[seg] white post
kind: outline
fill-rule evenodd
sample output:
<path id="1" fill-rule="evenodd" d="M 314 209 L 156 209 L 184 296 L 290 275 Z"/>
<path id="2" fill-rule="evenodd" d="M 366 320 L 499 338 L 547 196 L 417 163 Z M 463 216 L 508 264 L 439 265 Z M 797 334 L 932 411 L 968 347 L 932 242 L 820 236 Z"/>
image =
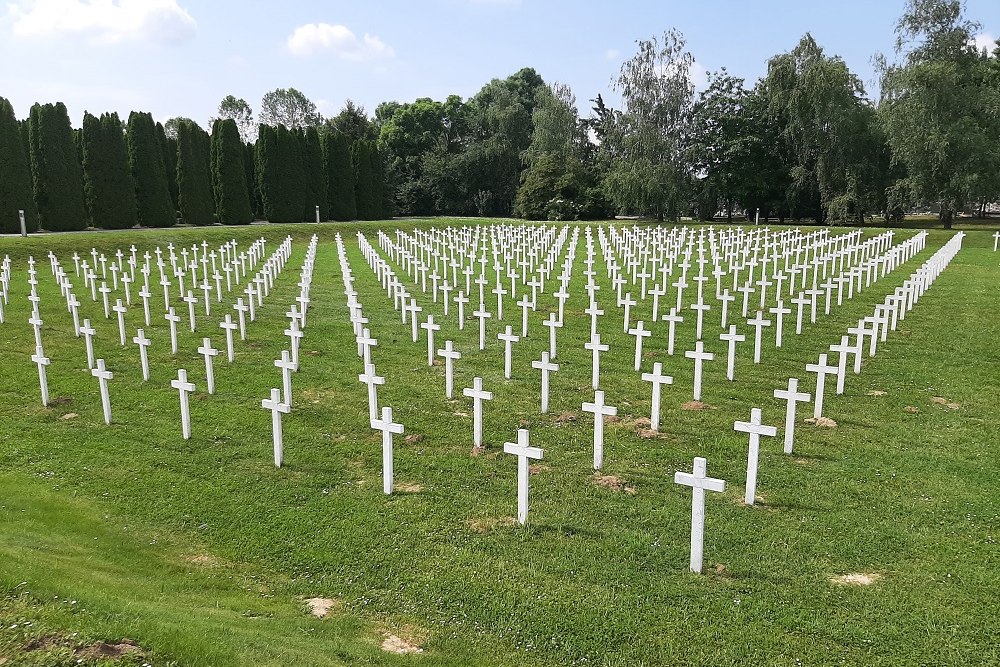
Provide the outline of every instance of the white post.
<path id="1" fill-rule="evenodd" d="M 691 571 L 695 573 L 701 573 L 703 564 L 704 527 L 705 513 L 705 491 L 723 492 L 725 488 L 725 480 L 707 477 L 707 460 L 702 457 L 695 457 L 694 462 L 693 474 L 685 473 L 679 471 L 675 473 L 674 483 L 693 487 L 690 566 Z"/>
<path id="2" fill-rule="evenodd" d="M 535 459 L 539 460 L 543 458 L 543 449 L 529 446 L 529 432 L 525 429 L 518 429 L 517 434 L 517 443 L 504 443 L 504 452 L 518 456 L 518 487 L 517 520 L 522 526 L 526 523 L 528 511 L 529 471 L 529 459 Z"/>
<path id="3" fill-rule="evenodd" d="M 617 408 L 612 406 L 606 406 L 604 402 L 605 395 L 603 391 L 596 389 L 593 403 L 584 402 L 582 405 L 582 410 L 594 414 L 594 451 L 593 466 L 595 470 L 600 470 L 603 466 L 604 415 L 612 416 L 617 414 Z"/>
<path id="4" fill-rule="evenodd" d="M 274 458 L 275 467 L 281 467 L 283 460 L 283 437 L 281 415 L 286 414 L 290 412 L 290 407 L 281 401 L 281 390 L 272 387 L 269 399 L 262 400 L 261 407 L 271 411 L 272 415 L 272 427 Z"/>
<path id="5" fill-rule="evenodd" d="M 392 408 L 388 406 L 383 406 L 380 419 L 371 419 L 371 428 L 382 431 L 383 444 L 382 448 L 383 464 L 383 490 L 386 495 L 390 495 L 393 490 L 393 434 L 401 434 L 405 431 L 402 424 L 393 423 L 392 416 Z"/>
<path id="6" fill-rule="evenodd" d="M 27 230 L 26 226 L 25 213 L 23 209 L 18 211 L 21 233 L 21 237 L 27 237 Z"/>
<path id="7" fill-rule="evenodd" d="M 793 450 L 794 434 L 796 415 L 796 406 L 797 402 L 806 402 L 810 400 L 811 396 L 807 393 L 798 391 L 798 378 L 788 378 L 788 389 L 775 389 L 773 393 L 774 397 L 780 399 L 787 401 L 784 435 L 784 453 L 791 454 Z"/>
<path id="8" fill-rule="evenodd" d="M 140 358 L 143 376 L 144 381 L 149 381 L 149 364 L 147 347 L 152 343 L 144 334 L 144 330 L 141 328 L 137 330 L 137 336 L 133 337 L 133 342 L 140 348 Z"/>
<path id="9" fill-rule="evenodd" d="M 463 388 L 463 395 L 472 398 L 474 402 L 473 410 L 474 420 L 474 445 L 477 449 L 482 447 L 483 415 L 483 400 L 493 400 L 493 392 L 483 391 L 483 379 L 480 377 L 474 377 L 473 388 Z"/>
<path id="10" fill-rule="evenodd" d="M 642 381 L 652 382 L 652 393 L 650 427 L 654 431 L 659 431 L 661 386 L 665 384 L 669 385 L 673 383 L 673 377 L 668 375 L 662 375 L 662 362 L 654 362 L 652 373 L 645 373 L 641 375 Z"/>
<path id="11" fill-rule="evenodd" d="M 762 424 L 762 412 L 760 408 L 752 408 L 750 422 L 738 421 L 734 423 L 734 431 L 741 432 L 749 434 L 748 462 L 745 497 L 745 504 L 750 505 L 755 504 L 757 474 L 759 453 L 759 436 L 775 437 L 777 431 L 776 427 Z"/>

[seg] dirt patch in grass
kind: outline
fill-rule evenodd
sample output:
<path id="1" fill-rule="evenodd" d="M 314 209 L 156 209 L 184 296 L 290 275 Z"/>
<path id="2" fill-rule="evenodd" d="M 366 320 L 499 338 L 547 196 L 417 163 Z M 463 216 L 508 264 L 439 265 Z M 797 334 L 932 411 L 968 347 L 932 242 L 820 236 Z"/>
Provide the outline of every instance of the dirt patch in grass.
<path id="1" fill-rule="evenodd" d="M 341 601 L 330 598 L 325 598 L 317 597 L 304 600 L 311 615 L 317 618 L 325 618 L 333 610 L 339 610 L 343 606 Z"/>
<path id="2" fill-rule="evenodd" d="M 406 627 L 394 632 L 387 631 L 383 631 L 383 640 L 379 646 L 383 651 L 400 655 L 417 654 L 425 652 L 421 645 L 426 641 L 427 633 L 411 627 Z"/>
<path id="3" fill-rule="evenodd" d="M 61 420 L 71 420 L 76 418 L 80 416 L 76 413 L 74 412 L 70 412 L 65 414 L 60 417 Z"/>
<path id="4" fill-rule="evenodd" d="M 107 658 L 117 658 L 127 656 L 138 656 L 144 654 L 143 649 L 134 641 L 125 639 L 117 643 L 99 642 L 86 646 L 75 651 L 76 656 L 85 660 L 101 660 Z"/>
<path id="5" fill-rule="evenodd" d="M 634 420 L 633 423 L 634 426 L 640 429 L 649 429 L 651 426 L 651 420 L 645 417 L 641 417 Z"/>
<path id="6" fill-rule="evenodd" d="M 878 573 L 849 573 L 843 575 L 835 576 L 830 579 L 831 583 L 839 585 L 864 586 L 872 585 L 883 577 Z"/>
<path id="7" fill-rule="evenodd" d="M 654 439 L 659 438 L 663 439 L 670 438 L 668 434 L 658 431 L 646 428 L 640 428 L 637 432 L 638 436 L 643 439 Z"/>
<path id="8" fill-rule="evenodd" d="M 404 440 L 406 444 L 411 445 L 416 444 L 421 442 L 425 439 L 423 435 L 419 434 L 411 434 L 406 436 Z"/>
<path id="9" fill-rule="evenodd" d="M 826 428 L 833 429 L 837 428 L 837 422 L 831 418 L 821 416 L 817 418 L 808 418 L 804 420 L 804 423 L 816 426 L 818 428 Z"/>
<path id="10" fill-rule="evenodd" d="M 953 402 L 946 398 L 938 396 L 935 396 L 930 399 L 932 403 L 943 406 L 951 410 L 956 410 L 960 408 L 960 404 Z"/>
<path id="11" fill-rule="evenodd" d="M 886 396 L 887 392 L 879 390 L 869 390 L 866 395 L 873 397 L 879 397 Z"/>
<path id="12" fill-rule="evenodd" d="M 330 399 L 335 397 L 335 393 L 331 389 L 310 388 L 306 388 L 302 390 L 301 394 L 303 398 L 310 401 L 314 404 L 324 400 Z"/>
<path id="13" fill-rule="evenodd" d="M 554 417 L 554 422 L 558 424 L 562 424 L 571 422 L 575 422 L 578 418 L 577 414 L 573 412 L 564 412 Z"/>
<path id="14" fill-rule="evenodd" d="M 595 472 L 593 478 L 593 482 L 598 486 L 620 492 L 623 492 L 629 495 L 635 495 L 637 492 L 634 486 L 629 485 L 620 478 L 614 475 L 605 475 L 599 472 Z"/>
<path id="15" fill-rule="evenodd" d="M 616 415 L 604 415 L 604 424 L 610 425 L 619 424 L 623 419 Z"/>
<path id="16" fill-rule="evenodd" d="M 472 531 L 477 533 L 484 534 L 489 532 L 497 528 L 515 526 L 517 522 L 514 517 L 481 517 L 468 520 L 467 524 Z"/>
<path id="17" fill-rule="evenodd" d="M 50 399 L 49 404 L 50 407 L 57 407 L 65 405 L 72 403 L 73 399 L 70 397 L 64 396 L 60 396 L 53 399 Z"/>
<path id="18" fill-rule="evenodd" d="M 401 482 L 394 484 L 394 489 L 395 491 L 403 493 L 417 493 L 423 490 L 423 486 L 417 483 L 409 482 Z"/>
<path id="19" fill-rule="evenodd" d="M 530 464 L 529 467 L 529 474 L 534 475 L 551 470 L 550 466 L 546 464 Z"/>
<path id="20" fill-rule="evenodd" d="M 681 405 L 680 408 L 682 410 L 689 411 L 712 410 L 716 407 L 700 401 L 696 401 L 692 400 Z"/>
<path id="21" fill-rule="evenodd" d="M 470 457 L 476 458 L 484 454 L 486 451 L 485 447 L 478 446 L 474 446 L 470 453 Z"/>
<path id="22" fill-rule="evenodd" d="M 203 567 L 217 567 L 221 565 L 221 563 L 215 556 L 205 553 L 200 554 L 190 554 L 183 556 L 183 560 L 187 563 Z"/>
<path id="23" fill-rule="evenodd" d="M 903 412 L 910 414 L 915 414 L 919 413 L 919 409 L 918 408 L 914 406 L 908 405 L 903 408 Z"/>

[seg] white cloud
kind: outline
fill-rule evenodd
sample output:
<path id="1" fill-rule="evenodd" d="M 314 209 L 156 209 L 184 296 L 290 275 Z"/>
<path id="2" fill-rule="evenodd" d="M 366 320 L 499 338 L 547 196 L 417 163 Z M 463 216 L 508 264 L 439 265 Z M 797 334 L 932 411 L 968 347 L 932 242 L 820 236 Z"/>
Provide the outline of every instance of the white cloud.
<path id="1" fill-rule="evenodd" d="M 287 39 L 287 47 L 290 53 L 299 56 L 308 56 L 324 52 L 330 52 L 343 60 L 354 61 L 364 61 L 394 57 L 394 50 L 376 36 L 366 34 L 360 39 L 349 29 L 343 25 L 323 23 L 309 23 L 296 28 Z"/>
<path id="2" fill-rule="evenodd" d="M 992 55 L 997 45 L 997 38 L 988 32 L 983 32 L 973 37 L 973 43 L 978 50 L 980 51 L 987 50 L 988 55 Z"/>
<path id="3" fill-rule="evenodd" d="M 707 70 L 696 59 L 691 65 L 689 75 L 692 83 L 696 91 L 700 91 L 707 88 L 708 84 Z"/>
<path id="4" fill-rule="evenodd" d="M 149 41 L 169 43 L 181 42 L 193 36 L 196 30 L 196 23 L 192 16 L 174 0 L 21 0 L 8 3 L 8 14 L 13 19 L 12 32 L 16 38 L 58 38 L 70 36 L 83 36 L 98 44 L 115 44 L 127 41 Z"/>
<path id="5" fill-rule="evenodd" d="M 605 55 L 606 59 L 611 60 L 615 60 L 619 58 L 620 52 L 616 49 L 610 48 L 605 51 Z"/>

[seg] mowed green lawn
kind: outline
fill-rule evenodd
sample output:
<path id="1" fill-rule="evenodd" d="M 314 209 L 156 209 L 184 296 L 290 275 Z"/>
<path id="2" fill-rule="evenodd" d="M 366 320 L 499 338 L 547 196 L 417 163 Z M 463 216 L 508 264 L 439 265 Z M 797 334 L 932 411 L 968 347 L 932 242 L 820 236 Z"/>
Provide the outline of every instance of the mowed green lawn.
<path id="1" fill-rule="evenodd" d="M 415 344 L 357 249 L 357 229 L 374 242 L 381 225 L 314 225 L 59 235 L 0 241 L 15 263 L 6 323 L 0 326 L 0 664 L 53 665 L 86 663 L 176 665 L 835 665 L 987 665 L 1000 663 L 997 538 L 1000 531 L 997 397 L 1000 380 L 1000 259 L 987 232 L 971 232 L 954 261 L 838 398 L 828 393 L 825 412 L 839 423 L 835 430 L 802 425 L 812 406 L 801 406 L 795 455 L 782 455 L 780 436 L 762 444 L 757 507 L 742 506 L 748 441 L 731 426 L 762 406 L 766 423 L 781 425 L 785 408 L 770 393 L 794 375 L 812 392 L 815 376 L 803 369 L 952 236 L 935 230 L 923 253 L 796 337 L 787 327 L 784 348 L 775 351 L 770 331 L 761 365 L 751 363 L 752 343 L 741 345 L 734 383 L 727 382 L 717 307 L 706 318 L 706 346 L 718 355 L 706 368 L 703 399 L 715 410 L 682 411 L 691 398 L 693 323 L 688 311 L 673 358 L 667 355 L 664 322 L 646 342 L 645 371 L 660 360 L 676 384 L 663 390 L 662 438 L 640 439 L 633 419 L 649 416 L 650 388 L 632 369 L 633 338 L 624 334 L 600 257 L 601 334 L 612 349 L 602 360 L 602 388 L 623 419 L 606 430 L 605 473 L 621 484 L 597 485 L 592 468 L 592 420 L 579 406 L 592 398 L 581 234 L 548 415 L 539 414 L 540 374 L 529 366 L 549 344 L 543 321 L 557 301 L 547 295 L 531 318 L 529 338 L 514 346 L 514 379 L 505 382 L 497 322 L 489 321 L 487 352 L 478 352 L 478 322 L 471 318 L 464 331 L 426 296 L 416 295 L 464 355 L 456 367 L 456 396 L 479 374 L 496 398 L 485 406 L 485 455 L 472 457 L 471 401 L 445 399 L 443 366 L 427 367 L 424 334 Z M 268 238 L 268 253 L 291 232 L 294 254 L 231 365 L 216 357 L 217 396 L 205 395 L 204 364 L 195 349 L 206 334 L 224 350 L 220 321 L 235 294 L 191 335 L 182 308 L 181 353 L 173 359 L 162 314 L 153 319 L 150 383 L 142 383 L 137 347 L 119 347 L 117 325 L 74 279 L 84 312 L 97 326 L 96 351 L 116 374 L 110 385 L 114 424 L 103 424 L 98 388 L 45 258 L 52 249 L 72 274 L 72 252 L 158 245 Z M 386 382 L 379 399 L 419 442 L 396 441 L 396 482 L 406 489 L 389 498 L 382 494 L 380 436 L 371 429 L 333 236 L 342 230 L 360 299 L 379 343 L 372 356 Z M 273 468 L 269 414 L 259 403 L 281 379 L 272 362 L 288 344 L 283 333 L 309 236 L 320 236 L 300 371 L 293 378 L 294 409 L 284 420 L 286 465 Z M 690 470 L 694 456 L 707 456 L 709 475 L 727 479 L 727 492 L 707 497 L 706 576 L 688 573 L 691 491 L 672 482 L 675 470 Z M 516 527 L 516 459 L 501 452 L 521 425 L 546 455 L 531 478 L 529 524 Z M 40 407 L 25 270 L 29 253 L 37 259 L 52 408 Z M 181 440 L 177 392 L 168 385 L 182 366 L 199 389 L 192 401 L 193 438 Z M 379 646 L 390 633 L 424 649 L 420 654 L 394 655 Z M 140 647 L 124 658 L 98 658 L 101 641 L 116 645 L 126 638 Z M 325 620 L 310 617 L 304 599 L 330 597 L 336 606 Z M 830 580 L 849 573 L 880 575 L 870 586 L 841 585 Z M 132 336 L 142 317 L 138 299 L 127 317 Z M 508 300 L 505 315 L 517 330 L 521 312 Z M 162 291 L 153 286 L 153 313 L 162 310 Z"/>

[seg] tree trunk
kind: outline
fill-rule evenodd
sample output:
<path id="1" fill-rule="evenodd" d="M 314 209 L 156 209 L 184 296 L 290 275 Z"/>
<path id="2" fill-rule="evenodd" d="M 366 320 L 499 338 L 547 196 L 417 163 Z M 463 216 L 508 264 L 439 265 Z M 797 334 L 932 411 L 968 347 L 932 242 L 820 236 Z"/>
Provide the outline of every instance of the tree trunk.
<path id="1" fill-rule="evenodd" d="M 942 209 L 939 215 L 939 218 L 943 225 L 944 229 L 948 230 L 952 229 L 953 221 L 953 216 L 954 212 L 950 209 L 942 208 Z"/>

